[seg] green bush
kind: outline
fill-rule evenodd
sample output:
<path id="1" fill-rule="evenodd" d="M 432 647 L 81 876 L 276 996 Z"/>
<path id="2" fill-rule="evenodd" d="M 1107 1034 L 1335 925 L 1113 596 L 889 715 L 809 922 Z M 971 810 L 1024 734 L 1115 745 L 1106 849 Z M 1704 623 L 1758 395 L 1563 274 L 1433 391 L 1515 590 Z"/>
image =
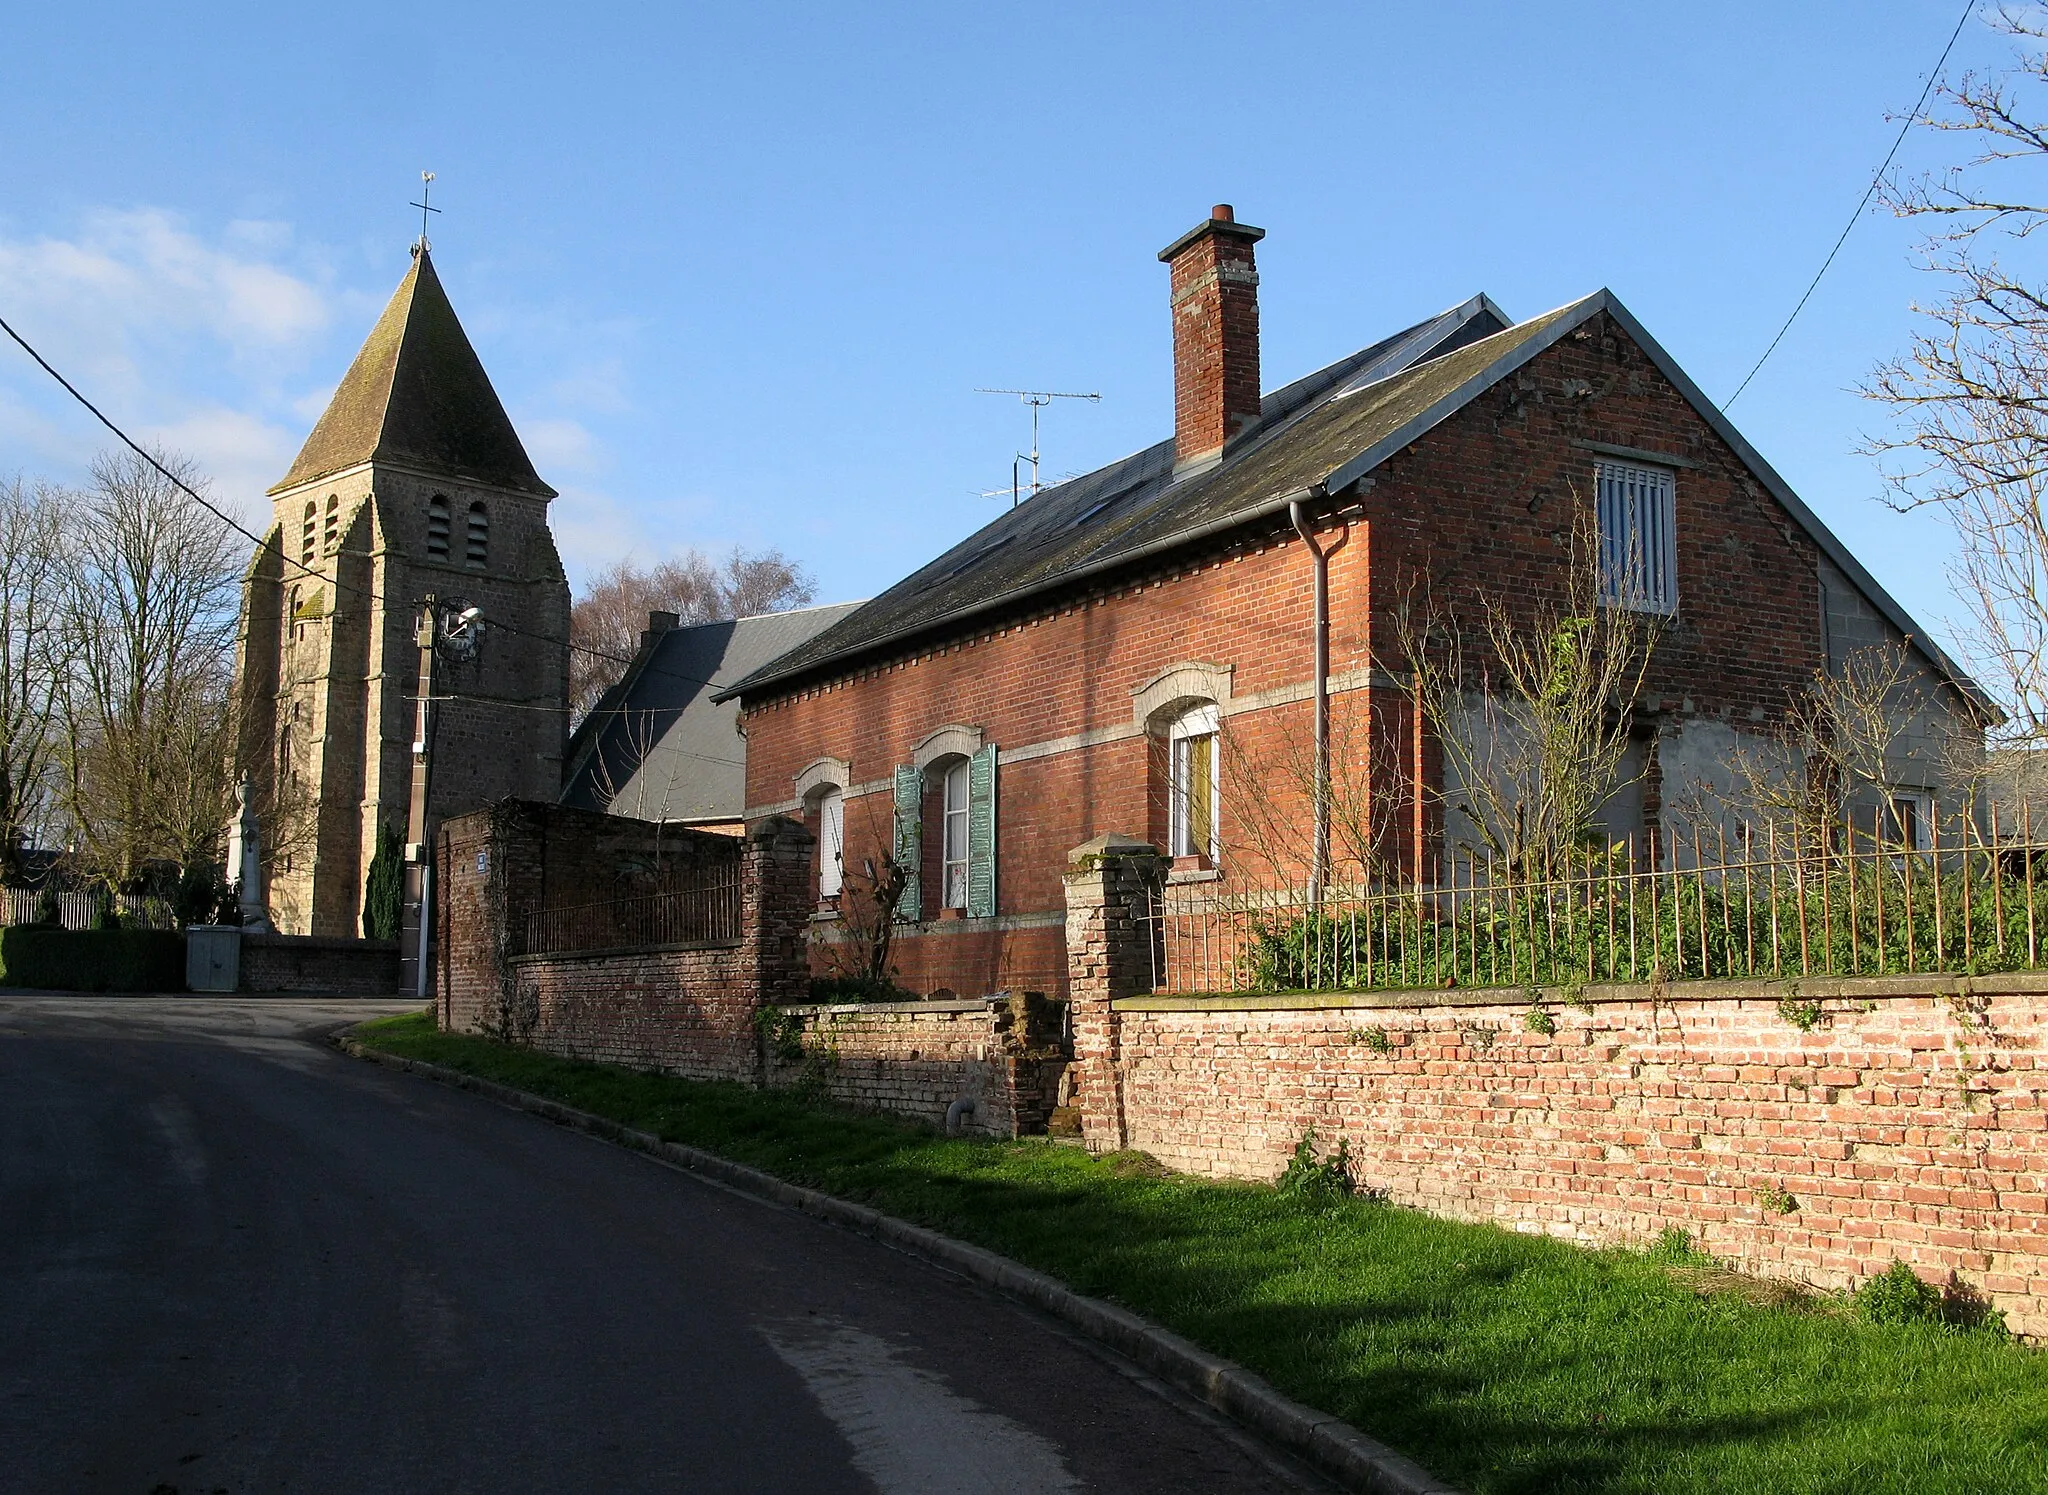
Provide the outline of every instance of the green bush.
<path id="1" fill-rule="evenodd" d="M 812 977 L 807 994 L 811 1003 L 826 1004 L 913 1002 L 921 999 L 918 995 L 887 980 L 861 976 Z"/>
<path id="2" fill-rule="evenodd" d="M 400 937 L 403 915 L 404 891 L 403 833 L 397 825 L 389 822 L 379 825 L 375 852 L 367 872 L 363 910 L 363 934 L 373 940 L 396 940 Z"/>
<path id="3" fill-rule="evenodd" d="M 1546 884 L 1478 890 L 1440 898 L 1383 895 L 1319 910 L 1257 910 L 1251 917 L 1235 980 L 1254 990 L 1343 990 L 1478 986 L 1537 986 L 1654 979 L 1655 973 L 1730 978 L 1810 974 L 1859 975 L 1953 970 L 1976 974 L 2028 969 L 2034 928 L 2048 922 L 2048 877 L 2014 878 L 2008 866 L 1975 851 L 1967 858 L 1943 853 L 1938 877 L 1930 854 L 1834 864 L 1826 874 L 1804 870 L 1796 879 L 1783 863 L 1719 874 L 1610 875 L 1610 867 L 1580 868 Z M 1825 1016 L 1815 1004 L 1793 1002 L 1783 1011 L 1787 1021 L 1808 1028 Z"/>
<path id="4" fill-rule="evenodd" d="M 1313 1203 L 1333 1203 L 1349 1196 L 1353 1191 L 1347 1140 L 1341 1138 L 1335 1150 L 1326 1156 L 1319 1154 L 1315 1130 L 1311 1127 L 1303 1135 L 1276 1186 L 1281 1194 Z"/>
<path id="5" fill-rule="evenodd" d="M 181 931 L 114 928 L 74 931 L 35 925 L 18 925 L 0 930 L 0 983 L 16 987 L 93 992 L 182 992 L 185 988 L 184 936 Z"/>
<path id="6" fill-rule="evenodd" d="M 172 897 L 174 916 L 179 927 L 214 923 L 223 912 L 234 908 L 235 902 L 231 892 L 222 881 L 217 869 L 210 864 L 194 863 L 183 869 Z"/>
<path id="7" fill-rule="evenodd" d="M 1940 1290 L 1922 1279 L 1904 1261 L 1895 1261 L 1887 1271 L 1866 1281 L 1855 1293 L 1856 1305 L 1863 1319 L 1876 1324 L 1940 1323 L 1943 1319 L 1943 1296 Z"/>
<path id="8" fill-rule="evenodd" d="M 1929 1324 L 1953 1329 L 1982 1331 L 2003 1338 L 2007 1333 L 2003 1315 L 1974 1290 L 1958 1281 L 1944 1290 L 1924 1281 L 1906 1262 L 1895 1260 L 1887 1271 L 1866 1281 L 1854 1294 L 1855 1307 L 1866 1321 L 1881 1325 Z"/>

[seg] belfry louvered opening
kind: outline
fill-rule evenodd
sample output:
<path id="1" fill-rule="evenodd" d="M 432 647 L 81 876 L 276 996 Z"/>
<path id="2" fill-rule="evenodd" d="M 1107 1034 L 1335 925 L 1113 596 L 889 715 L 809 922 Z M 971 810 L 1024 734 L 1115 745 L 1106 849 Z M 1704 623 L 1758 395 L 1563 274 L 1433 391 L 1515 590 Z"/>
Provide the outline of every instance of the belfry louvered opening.
<path id="1" fill-rule="evenodd" d="M 449 501 L 444 495 L 436 494 L 429 499 L 427 519 L 427 553 L 430 559 L 449 559 L 451 518 Z"/>
<path id="2" fill-rule="evenodd" d="M 1600 598 L 1604 604 L 1642 612 L 1670 614 L 1676 611 L 1675 483 L 1671 471 L 1626 463 L 1603 462 L 1596 464 L 1597 521 L 1599 530 Z"/>
<path id="3" fill-rule="evenodd" d="M 483 569 L 487 563 L 489 521 L 486 506 L 480 501 L 471 503 L 467 512 L 465 564 L 472 569 Z"/>

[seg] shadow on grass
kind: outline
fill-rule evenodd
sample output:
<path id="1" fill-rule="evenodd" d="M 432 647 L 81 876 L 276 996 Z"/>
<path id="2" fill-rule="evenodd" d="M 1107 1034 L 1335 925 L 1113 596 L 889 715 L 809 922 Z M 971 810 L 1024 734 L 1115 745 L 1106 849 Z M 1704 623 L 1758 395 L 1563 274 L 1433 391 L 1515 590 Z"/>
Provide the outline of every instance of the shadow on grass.
<path id="1" fill-rule="evenodd" d="M 417 1018 L 366 1025 L 365 1041 L 545 1095 L 975 1242 L 1057 1276 L 1081 1291 L 1120 1303 L 1260 1372 L 1289 1394 L 1342 1417 L 1481 1495 L 1529 1491 L 2012 1491 L 2048 1489 L 2039 1407 L 2048 1404 L 2048 1361 L 1985 1336 L 1863 1325 L 1838 1312 L 1794 1311 L 1696 1290 L 1663 1265 L 1635 1252 L 1598 1252 L 1368 1201 L 1305 1204 L 1263 1187 L 1163 1175 L 1044 1143 L 949 1140 L 920 1125 L 727 1084 L 675 1080 L 434 1033 Z"/>

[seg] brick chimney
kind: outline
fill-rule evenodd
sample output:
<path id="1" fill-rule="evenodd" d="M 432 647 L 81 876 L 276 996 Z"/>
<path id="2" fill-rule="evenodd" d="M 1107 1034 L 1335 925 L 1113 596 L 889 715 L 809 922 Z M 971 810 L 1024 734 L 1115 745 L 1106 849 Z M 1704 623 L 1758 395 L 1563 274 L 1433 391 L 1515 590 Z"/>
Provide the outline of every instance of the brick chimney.
<path id="1" fill-rule="evenodd" d="M 1258 425 L 1260 417 L 1260 366 L 1256 268 L 1253 247 L 1266 231 L 1236 222 L 1232 206 L 1214 206 L 1211 217 L 1178 238 L 1158 255 L 1170 267 L 1175 369 L 1175 454 L 1176 469 L 1217 458 L 1227 442 Z"/>

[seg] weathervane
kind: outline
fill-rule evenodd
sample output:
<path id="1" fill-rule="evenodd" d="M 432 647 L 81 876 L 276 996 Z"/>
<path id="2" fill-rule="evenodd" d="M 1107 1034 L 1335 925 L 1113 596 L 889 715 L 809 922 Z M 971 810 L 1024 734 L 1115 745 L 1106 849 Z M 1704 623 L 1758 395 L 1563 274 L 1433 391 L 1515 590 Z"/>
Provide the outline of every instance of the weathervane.
<path id="1" fill-rule="evenodd" d="M 422 200 L 408 204 L 422 211 L 422 231 L 415 247 L 416 252 L 425 252 L 430 248 L 427 234 L 428 214 L 442 211 L 429 205 L 430 199 L 431 183 L 435 178 L 435 172 L 422 170 L 421 174 L 422 184 Z"/>

